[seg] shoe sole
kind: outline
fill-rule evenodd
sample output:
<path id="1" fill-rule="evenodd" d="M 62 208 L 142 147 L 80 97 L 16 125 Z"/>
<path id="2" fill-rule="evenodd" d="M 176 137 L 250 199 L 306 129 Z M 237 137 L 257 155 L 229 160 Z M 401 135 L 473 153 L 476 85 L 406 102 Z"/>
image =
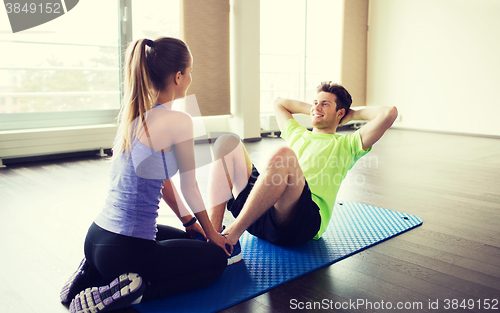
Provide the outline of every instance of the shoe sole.
<path id="1" fill-rule="evenodd" d="M 239 262 L 242 260 L 242 255 L 241 253 L 237 255 L 230 258 L 228 258 L 228 260 L 227 265 L 231 265 Z"/>
<path id="2" fill-rule="evenodd" d="M 84 258 L 81 262 L 79 266 L 73 275 L 71 276 L 62 289 L 60 293 L 60 297 L 61 303 L 65 304 L 69 304 L 69 301 L 70 303 L 72 297 L 70 298 L 69 296 L 75 283 L 80 277 L 84 271 L 84 267 L 86 266 L 86 259 Z"/>
<path id="3" fill-rule="evenodd" d="M 134 294 L 142 287 L 142 278 L 136 274 L 132 273 L 121 275 L 106 286 L 89 288 L 82 291 L 72 300 L 69 309 L 71 313 L 93 313 L 109 311 L 129 306 L 134 301 L 142 294 Z"/>

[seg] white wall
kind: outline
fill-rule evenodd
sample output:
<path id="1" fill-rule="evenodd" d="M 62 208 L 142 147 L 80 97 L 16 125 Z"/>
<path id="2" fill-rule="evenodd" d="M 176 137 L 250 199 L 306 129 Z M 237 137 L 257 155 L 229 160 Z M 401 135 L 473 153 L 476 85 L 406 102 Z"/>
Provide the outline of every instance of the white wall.
<path id="1" fill-rule="evenodd" d="M 500 136 L 500 0 L 370 0 L 368 47 L 367 78 L 367 105 L 397 105 L 402 120 L 394 125 L 404 128 Z"/>
<path id="2" fill-rule="evenodd" d="M 230 29 L 230 60 L 231 116 L 229 123 L 230 131 L 236 134 L 243 139 L 249 139 L 260 138 L 260 28 L 260 1 L 232 0 L 231 2 Z"/>

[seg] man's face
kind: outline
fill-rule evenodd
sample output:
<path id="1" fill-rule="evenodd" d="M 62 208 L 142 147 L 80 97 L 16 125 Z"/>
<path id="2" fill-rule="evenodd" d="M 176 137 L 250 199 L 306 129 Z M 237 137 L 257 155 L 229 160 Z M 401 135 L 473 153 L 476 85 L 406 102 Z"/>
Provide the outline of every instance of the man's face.
<path id="1" fill-rule="evenodd" d="M 319 129 L 335 128 L 338 124 L 336 106 L 337 108 L 336 102 L 337 98 L 334 94 L 327 92 L 318 92 L 316 99 L 312 105 L 310 113 L 312 126 Z"/>

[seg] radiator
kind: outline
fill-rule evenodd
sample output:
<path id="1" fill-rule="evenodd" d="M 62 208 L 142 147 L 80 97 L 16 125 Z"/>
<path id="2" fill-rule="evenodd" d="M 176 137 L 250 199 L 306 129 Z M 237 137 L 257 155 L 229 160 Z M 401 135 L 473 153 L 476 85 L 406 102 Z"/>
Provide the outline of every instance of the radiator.
<path id="1" fill-rule="evenodd" d="M 43 128 L 23 130 L 0 131 L 0 167 L 2 164 L 2 159 L 7 159 L 64 153 L 105 149 L 112 148 L 117 129 L 116 124 L 102 124 L 95 125 L 68 127 Z"/>

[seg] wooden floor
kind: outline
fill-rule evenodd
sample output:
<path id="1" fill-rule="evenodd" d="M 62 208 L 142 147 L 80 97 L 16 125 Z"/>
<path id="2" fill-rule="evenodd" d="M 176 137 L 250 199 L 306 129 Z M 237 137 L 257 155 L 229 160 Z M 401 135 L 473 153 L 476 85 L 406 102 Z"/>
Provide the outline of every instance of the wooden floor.
<path id="1" fill-rule="evenodd" d="M 391 129 L 369 154 L 359 161 L 347 177 L 338 195 L 338 200 L 349 200 L 417 215 L 425 221 L 422 226 L 366 250 L 337 263 L 294 280 L 257 297 L 227 309 L 221 312 L 295 312 L 294 305 L 325 301 L 344 306 L 339 312 L 384 312 L 389 302 L 395 309 L 398 304 L 406 306 L 408 310 L 390 310 L 404 312 L 500 312 L 500 298 L 500 140 L 496 139 L 398 130 Z M 107 192 L 110 165 L 109 160 L 96 157 L 9 166 L 0 170 L 0 313 L 67 312 L 58 300 L 59 290 L 83 256 L 83 241 L 88 227 L 102 206 Z M 285 142 L 277 138 L 266 138 L 259 142 L 246 144 L 253 159 L 263 160 L 266 151 Z M 160 212 L 160 222 L 181 226 L 163 203 Z M 205 194 L 207 167 L 198 169 L 200 188 Z M 344 307 L 350 302 L 361 304 L 363 300 L 366 305 Z M 497 310 L 478 310 L 488 304 Z M 428 306 L 437 302 L 439 310 L 433 310 Z M 451 309 L 446 310 L 447 298 Z M 121 312 L 135 312 L 130 308 Z M 318 309 L 310 311 L 332 311 Z"/>

